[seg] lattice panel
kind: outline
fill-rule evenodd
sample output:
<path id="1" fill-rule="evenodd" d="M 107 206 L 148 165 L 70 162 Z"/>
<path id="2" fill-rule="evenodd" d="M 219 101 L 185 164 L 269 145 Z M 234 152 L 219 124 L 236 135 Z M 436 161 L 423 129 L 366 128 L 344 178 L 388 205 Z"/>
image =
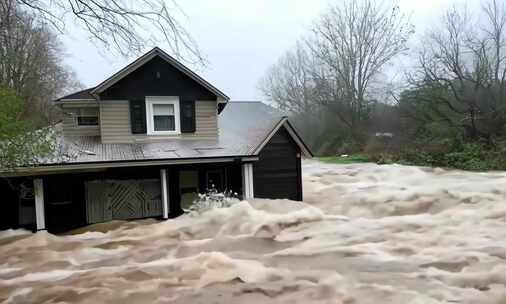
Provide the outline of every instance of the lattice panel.
<path id="1" fill-rule="evenodd" d="M 102 222 L 110 220 L 124 220 L 148 217 L 158 216 L 162 215 L 160 180 L 107 180 L 105 181 L 90 181 L 86 183 L 86 189 L 87 215 L 88 223 L 93 223 Z"/>

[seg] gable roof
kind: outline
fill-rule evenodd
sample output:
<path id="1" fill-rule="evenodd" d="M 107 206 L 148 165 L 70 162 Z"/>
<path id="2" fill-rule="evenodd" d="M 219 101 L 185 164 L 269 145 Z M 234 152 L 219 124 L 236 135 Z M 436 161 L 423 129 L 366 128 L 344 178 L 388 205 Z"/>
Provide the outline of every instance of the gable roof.
<path id="1" fill-rule="evenodd" d="M 155 57 L 158 56 L 165 60 L 171 65 L 198 83 L 217 96 L 227 101 L 230 99 L 228 96 L 201 77 L 168 54 L 156 46 L 150 51 L 140 57 L 92 89 L 89 93 L 96 96 L 104 91 L 108 88 L 136 70 Z"/>

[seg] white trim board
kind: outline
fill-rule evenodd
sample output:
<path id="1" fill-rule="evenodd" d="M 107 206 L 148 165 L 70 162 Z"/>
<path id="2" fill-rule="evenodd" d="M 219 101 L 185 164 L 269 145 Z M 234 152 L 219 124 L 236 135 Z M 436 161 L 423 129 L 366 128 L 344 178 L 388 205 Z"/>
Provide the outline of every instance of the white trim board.
<path id="1" fill-rule="evenodd" d="M 44 194 L 43 181 L 41 178 L 37 178 L 33 180 L 34 188 L 35 206 L 36 220 L 36 224 L 37 230 L 46 230 L 45 219 L 44 198 Z"/>
<path id="2" fill-rule="evenodd" d="M 251 163 L 245 163 L 243 164 L 242 165 L 242 170 L 243 198 L 244 200 L 253 199 L 254 197 L 254 190 L 253 169 L 253 164 Z"/>
<path id="3" fill-rule="evenodd" d="M 169 210 L 169 195 L 168 184 L 167 169 L 161 169 L 160 172 L 161 191 L 162 193 L 162 215 L 164 219 L 168 219 Z"/>

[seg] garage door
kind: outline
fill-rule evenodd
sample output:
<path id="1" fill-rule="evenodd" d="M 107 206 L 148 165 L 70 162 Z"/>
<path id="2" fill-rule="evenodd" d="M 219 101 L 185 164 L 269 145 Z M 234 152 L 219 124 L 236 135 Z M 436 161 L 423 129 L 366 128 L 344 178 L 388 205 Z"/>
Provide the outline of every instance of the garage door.
<path id="1" fill-rule="evenodd" d="M 161 192 L 160 181 L 157 179 L 149 179 L 147 180 L 102 180 L 88 181 L 85 183 L 86 193 L 86 200 L 87 222 L 91 224 L 113 220 L 123 220 L 162 216 L 162 211 Z"/>

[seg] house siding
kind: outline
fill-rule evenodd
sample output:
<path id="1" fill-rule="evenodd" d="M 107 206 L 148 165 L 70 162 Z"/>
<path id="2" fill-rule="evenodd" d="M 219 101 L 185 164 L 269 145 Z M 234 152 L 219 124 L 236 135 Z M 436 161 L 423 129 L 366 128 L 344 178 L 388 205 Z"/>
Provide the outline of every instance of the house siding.
<path id="1" fill-rule="evenodd" d="M 76 120 L 71 114 L 65 113 L 62 122 L 62 126 L 65 136 L 100 136 L 100 126 L 77 126 Z M 63 109 L 64 113 L 67 110 L 88 107 L 94 107 L 98 108 L 98 105 L 72 105 L 70 106 L 64 106 Z"/>
<path id="2" fill-rule="evenodd" d="M 281 127 L 264 147 L 259 154 L 259 160 L 253 164 L 254 196 L 258 198 L 281 199 L 289 199 L 298 201 L 302 201 L 301 157 L 300 157 L 301 151 L 284 127 Z"/>
<path id="3" fill-rule="evenodd" d="M 183 133 L 179 135 L 161 135 L 131 134 L 129 102 L 125 100 L 121 101 L 115 101 L 102 100 L 100 103 L 100 113 L 101 137 L 103 143 L 131 143 L 141 141 L 155 141 L 167 138 L 213 138 L 218 136 L 217 109 L 216 101 L 196 101 L 195 109 L 196 113 L 196 131 L 193 133 Z"/>

